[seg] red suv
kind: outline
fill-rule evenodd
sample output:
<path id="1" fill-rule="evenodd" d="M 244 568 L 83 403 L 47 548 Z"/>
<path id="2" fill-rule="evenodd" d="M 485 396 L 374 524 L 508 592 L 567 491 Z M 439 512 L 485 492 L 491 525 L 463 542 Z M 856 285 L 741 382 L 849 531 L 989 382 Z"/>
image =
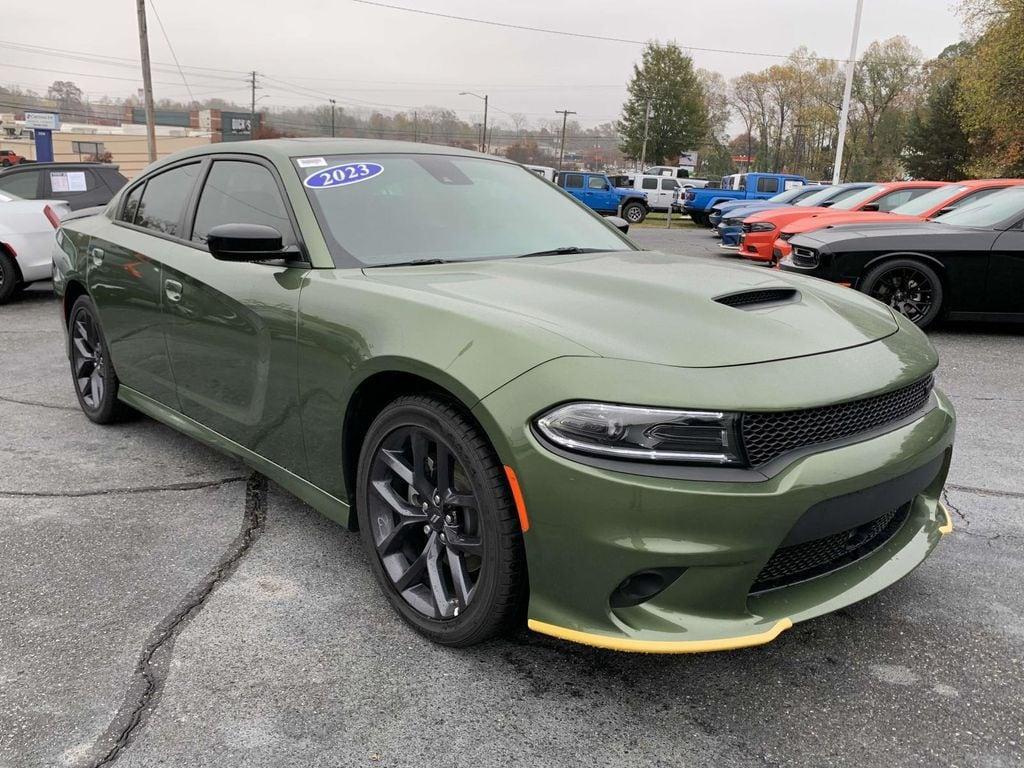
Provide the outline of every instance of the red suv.
<path id="1" fill-rule="evenodd" d="M 6 167 L 19 164 L 25 161 L 24 157 L 19 155 L 12 150 L 6 149 L 0 149 L 0 167 Z"/>

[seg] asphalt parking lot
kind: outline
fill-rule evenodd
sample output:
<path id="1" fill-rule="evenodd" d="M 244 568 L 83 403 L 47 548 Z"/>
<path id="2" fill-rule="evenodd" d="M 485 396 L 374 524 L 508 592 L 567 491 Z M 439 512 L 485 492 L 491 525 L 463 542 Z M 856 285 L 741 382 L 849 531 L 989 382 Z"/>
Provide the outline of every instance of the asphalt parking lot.
<path id="1" fill-rule="evenodd" d="M 238 465 L 145 418 L 107 429 L 90 424 L 76 407 L 52 294 L 34 289 L 0 313 L 0 766 L 453 766 L 947 766 L 1008 766 L 1024 762 L 1024 457 L 1024 326 L 946 326 L 930 334 L 943 359 L 937 379 L 959 409 L 958 442 L 947 492 L 957 529 L 917 571 L 893 588 L 836 614 L 798 625 L 767 646 L 730 653 L 674 657 L 628 655 L 579 647 L 526 632 L 462 652 L 435 647 L 409 630 L 388 607 L 368 569 L 356 538 Z M 705 230 L 634 228 L 638 243 L 698 258 L 723 258 Z"/>

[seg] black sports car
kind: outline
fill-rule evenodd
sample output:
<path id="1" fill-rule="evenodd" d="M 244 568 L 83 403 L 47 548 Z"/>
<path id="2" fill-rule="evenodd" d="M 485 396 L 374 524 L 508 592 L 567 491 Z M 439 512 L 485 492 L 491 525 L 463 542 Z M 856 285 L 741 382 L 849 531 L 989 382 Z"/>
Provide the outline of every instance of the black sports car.
<path id="1" fill-rule="evenodd" d="M 988 320 L 1024 320 L 1024 187 L 1013 187 L 996 193 L 930 221 L 908 223 L 854 224 L 820 229 L 792 237 L 792 254 L 779 264 L 783 270 L 797 272 L 847 284 L 900 311 L 923 328 L 942 315 L 955 319 Z"/>

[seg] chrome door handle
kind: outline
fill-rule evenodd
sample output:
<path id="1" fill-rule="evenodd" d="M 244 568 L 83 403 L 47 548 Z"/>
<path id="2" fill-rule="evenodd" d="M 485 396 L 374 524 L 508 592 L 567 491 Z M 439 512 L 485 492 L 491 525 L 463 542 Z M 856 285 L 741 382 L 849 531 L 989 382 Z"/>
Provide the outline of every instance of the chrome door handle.
<path id="1" fill-rule="evenodd" d="M 98 267 L 102 266 L 105 254 L 104 250 L 98 247 L 94 247 L 89 250 L 93 266 Z"/>
<path id="2" fill-rule="evenodd" d="M 183 287 L 180 282 L 173 280 L 165 280 L 164 284 L 165 294 L 168 300 L 177 304 L 181 300 Z"/>

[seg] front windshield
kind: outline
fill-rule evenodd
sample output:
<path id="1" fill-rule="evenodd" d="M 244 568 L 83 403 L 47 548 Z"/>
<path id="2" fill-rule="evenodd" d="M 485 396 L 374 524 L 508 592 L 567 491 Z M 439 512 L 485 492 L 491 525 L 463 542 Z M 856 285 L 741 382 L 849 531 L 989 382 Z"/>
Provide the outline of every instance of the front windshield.
<path id="1" fill-rule="evenodd" d="M 836 194 L 837 190 L 831 187 L 827 187 L 813 194 L 801 199 L 794 204 L 803 207 L 808 207 L 819 206 L 823 203 L 833 198 Z"/>
<path id="2" fill-rule="evenodd" d="M 875 185 L 863 189 L 837 202 L 832 206 L 832 210 L 853 210 L 883 191 L 884 187 L 880 185 Z"/>
<path id="3" fill-rule="evenodd" d="M 768 199 L 768 202 L 777 203 L 788 203 L 799 199 L 809 194 L 806 188 L 799 186 L 784 191 Z"/>
<path id="4" fill-rule="evenodd" d="M 1024 216 L 1024 187 L 1012 187 L 989 195 L 935 218 L 934 221 L 959 226 L 982 228 L 990 228 L 1003 222 Z"/>
<path id="5" fill-rule="evenodd" d="M 928 211 L 941 205 L 951 198 L 958 196 L 967 190 L 968 187 L 950 184 L 935 188 L 891 210 L 892 214 L 919 216 L 923 215 Z"/>
<path id="6" fill-rule="evenodd" d="M 501 161 L 454 155 L 420 154 L 380 154 L 295 158 L 295 165 L 337 264 L 379 266 L 426 260 L 467 261 L 519 256 L 557 249 L 581 249 L 589 251 L 631 250 L 636 247 L 557 188 L 521 166 Z"/>

